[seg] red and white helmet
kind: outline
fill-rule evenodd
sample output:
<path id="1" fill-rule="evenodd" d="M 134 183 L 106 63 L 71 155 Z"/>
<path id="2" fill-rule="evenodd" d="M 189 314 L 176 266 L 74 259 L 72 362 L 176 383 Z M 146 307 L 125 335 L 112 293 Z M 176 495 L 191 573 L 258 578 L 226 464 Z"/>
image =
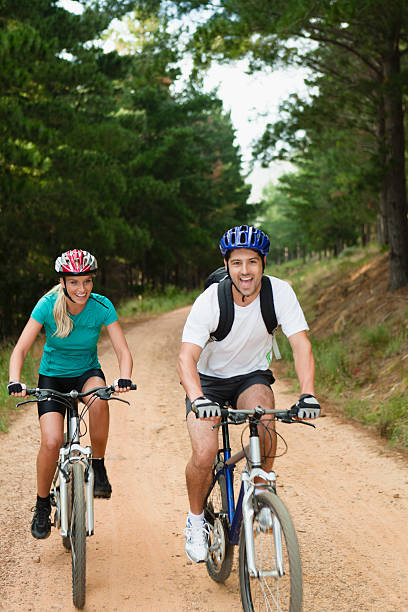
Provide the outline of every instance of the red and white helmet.
<path id="1" fill-rule="evenodd" d="M 89 252 L 78 249 L 74 249 L 63 253 L 55 260 L 55 271 L 61 276 L 75 276 L 86 275 L 94 273 L 97 271 L 97 259 L 91 254 Z"/>

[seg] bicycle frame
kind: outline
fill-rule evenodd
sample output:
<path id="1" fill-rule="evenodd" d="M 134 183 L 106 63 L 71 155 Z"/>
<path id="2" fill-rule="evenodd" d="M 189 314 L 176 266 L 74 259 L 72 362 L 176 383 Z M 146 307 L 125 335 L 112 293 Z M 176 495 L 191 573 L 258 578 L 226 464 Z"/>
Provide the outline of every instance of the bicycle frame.
<path id="1" fill-rule="evenodd" d="M 245 469 L 241 477 L 241 485 L 236 507 L 235 502 L 233 484 L 233 474 L 237 463 L 245 457 L 243 450 L 232 457 L 229 436 L 228 419 L 223 417 L 221 423 L 223 442 L 223 446 L 218 452 L 218 459 L 221 466 L 216 472 L 214 483 L 218 480 L 221 474 L 225 474 L 228 506 L 228 535 L 231 545 L 238 545 L 242 519 L 244 523 L 244 527 L 246 546 L 248 573 L 254 577 L 258 576 L 255 561 L 254 538 L 252 525 L 253 511 L 252 497 L 255 489 L 255 478 L 260 477 L 271 486 L 277 481 L 275 471 L 267 472 L 261 468 L 261 461 L 259 437 L 256 423 L 250 423 L 250 436 L 249 455 L 252 466 L 249 472 Z M 266 572 L 262 575 L 271 575 L 283 576 L 284 572 L 283 563 L 283 554 L 280 523 L 274 516 L 273 534 L 277 559 L 277 571 L 272 573 Z"/>
<path id="2" fill-rule="evenodd" d="M 69 535 L 68 513 L 68 484 L 70 480 L 71 465 L 75 462 L 81 462 L 84 466 L 86 489 L 87 534 L 89 536 L 94 534 L 94 497 L 93 493 L 94 479 L 94 474 L 91 462 L 92 451 L 90 446 L 84 447 L 79 444 L 79 427 L 78 398 L 75 392 L 71 392 L 71 399 L 67 407 L 67 430 L 66 441 L 60 450 L 57 471 L 53 483 L 55 488 L 58 479 L 59 481 L 60 509 L 60 525 L 61 523 L 60 536 L 65 537 Z"/>

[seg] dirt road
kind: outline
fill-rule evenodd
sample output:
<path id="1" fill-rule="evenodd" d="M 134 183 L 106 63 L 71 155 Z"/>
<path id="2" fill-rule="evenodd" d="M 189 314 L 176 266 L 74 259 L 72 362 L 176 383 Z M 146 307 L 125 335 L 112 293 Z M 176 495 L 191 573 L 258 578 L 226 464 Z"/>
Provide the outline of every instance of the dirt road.
<path id="1" fill-rule="evenodd" d="M 181 331 L 188 309 L 181 309 L 127 328 L 126 333 L 135 360 L 134 375 L 139 390 L 128 395 L 132 407 L 113 402 L 111 408 L 111 432 L 106 461 L 113 488 L 112 500 L 95 500 L 96 534 L 88 540 L 87 611 L 131 611 L 208 612 L 241 610 L 236 567 L 225 585 L 217 585 L 210 580 L 203 565 L 193 566 L 185 557 L 183 531 L 187 506 L 183 470 L 189 453 L 184 417 L 184 395 L 174 371 Z M 280 426 L 289 446 L 288 454 L 276 462 L 280 493 L 289 506 L 299 534 L 304 573 L 304 612 L 399 612 L 408 609 L 408 462 L 359 429 L 329 415 L 319 420 L 317 429 L 300 426 Z M 44 542 L 35 541 L 30 535 L 31 508 L 35 498 L 35 460 L 39 437 L 35 408 L 30 408 L 15 421 L 9 434 L 0 436 L 0 608 L 8 612 L 58 610 L 72 610 L 70 556 L 65 552 L 56 531 Z M 100 351 L 103 368 L 109 381 L 117 375 L 116 363 L 108 344 L 103 343 Z M 278 406 L 287 407 L 297 397 L 282 383 L 275 385 Z"/>

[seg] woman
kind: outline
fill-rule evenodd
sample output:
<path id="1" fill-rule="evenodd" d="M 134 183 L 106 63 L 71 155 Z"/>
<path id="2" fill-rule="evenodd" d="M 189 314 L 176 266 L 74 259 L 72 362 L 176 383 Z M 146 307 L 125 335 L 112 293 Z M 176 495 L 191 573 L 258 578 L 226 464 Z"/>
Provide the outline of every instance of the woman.
<path id="1" fill-rule="evenodd" d="M 133 361 L 114 307 L 107 297 L 92 293 L 93 279 L 97 270 L 97 260 L 89 252 L 75 249 L 64 253 L 55 261 L 55 269 L 59 277 L 59 283 L 38 301 L 11 355 L 9 369 L 10 381 L 8 389 L 10 395 L 21 397 L 26 394 L 26 386 L 19 381 L 24 360 L 44 324 L 46 340 L 39 370 L 38 388 L 49 388 L 65 392 L 75 389 L 79 392 L 107 384 L 97 356 L 97 344 L 102 326 L 105 325 L 118 360 L 120 377 L 114 384 L 116 392 L 124 392 L 130 390 Z M 49 536 L 51 527 L 50 489 L 60 448 L 63 442 L 65 408 L 55 401 L 37 403 L 41 435 L 41 443 L 37 459 L 37 500 L 31 527 L 32 536 L 42 540 Z M 109 413 L 108 402 L 99 398 L 89 407 L 89 426 L 93 456 L 92 463 L 95 475 L 94 496 L 110 498 L 112 490 L 103 464 L 109 429 Z"/>

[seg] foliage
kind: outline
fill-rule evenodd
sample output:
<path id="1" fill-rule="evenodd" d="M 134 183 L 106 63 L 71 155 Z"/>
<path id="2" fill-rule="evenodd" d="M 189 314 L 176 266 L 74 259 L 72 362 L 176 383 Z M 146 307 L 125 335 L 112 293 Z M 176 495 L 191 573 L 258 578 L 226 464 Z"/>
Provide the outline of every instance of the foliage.
<path id="1" fill-rule="evenodd" d="M 197 23 L 188 44 L 198 67 L 207 67 L 212 60 L 224 61 L 247 57 L 252 70 L 291 64 L 309 68 L 312 75 L 308 81 L 314 91 L 311 104 L 296 98 L 286 108 L 290 123 L 286 125 L 287 116 L 275 126 L 269 126 L 256 151 L 266 165 L 270 159 L 290 156 L 300 167 L 301 178 L 297 180 L 302 204 L 310 199 L 309 176 L 316 179 L 312 185 L 313 193 L 322 176 L 321 193 L 325 200 L 315 212 L 318 220 L 322 211 L 325 219 L 332 217 L 320 230 L 319 239 L 329 249 L 332 242 L 332 227 L 340 221 L 339 229 L 350 243 L 356 239 L 350 229 L 353 215 L 361 225 L 371 219 L 374 211 L 379 213 L 382 240 L 390 245 L 390 290 L 408 284 L 408 229 L 405 175 L 404 108 L 403 100 L 407 83 L 404 62 L 408 37 L 408 4 L 395 0 L 385 4 L 379 0 L 326 2 L 252 0 L 222 0 L 216 3 L 196 0 L 168 1 L 142 0 L 141 5 L 193 14 Z M 341 192 L 341 200 L 332 198 L 333 192 Z M 335 185 L 330 188 L 329 176 L 335 177 Z M 346 215 L 338 214 L 344 207 Z"/>
<path id="2" fill-rule="evenodd" d="M 118 310 L 119 317 L 129 317 L 133 318 L 143 314 L 151 315 L 169 311 L 181 307 L 190 305 L 199 294 L 199 290 L 193 290 L 189 291 L 179 289 L 173 285 L 169 285 L 162 291 L 149 291 L 143 294 L 140 294 L 135 298 L 124 300 Z"/>
<path id="3" fill-rule="evenodd" d="M 250 210 L 245 206 L 249 191 L 241 174 L 239 150 L 233 145 L 234 135 L 231 122 L 216 98 L 190 87 L 176 96 L 171 91 L 171 83 L 177 78 L 175 40 L 157 20 L 128 12 L 135 3 L 123 0 L 82 1 L 82 15 L 68 12 L 54 0 L 4 1 L 0 4 L 0 42 L 2 89 L 0 96 L 0 241 L 0 334 L 7 337 L 21 328 L 35 302 L 54 283 L 52 262 L 62 250 L 81 247 L 96 254 L 101 270 L 97 288 L 115 298 L 135 292 L 140 285 L 164 286 L 169 283 L 193 286 L 214 264 L 217 242 L 226 226 L 246 221 Z M 123 18 L 128 22 L 129 34 L 127 41 L 116 40 L 116 51 L 105 52 L 97 40 L 108 35 L 110 21 Z"/>
<path id="4" fill-rule="evenodd" d="M 19 400 L 8 395 L 7 386 L 9 382 L 9 374 L 8 370 L 10 354 L 12 349 L 12 345 L 3 345 L 0 350 L 0 431 L 7 432 L 9 424 L 13 415 L 17 413 L 18 409 L 16 406 Z M 31 351 L 27 357 L 24 364 L 22 374 L 22 378 L 26 383 L 28 387 L 36 385 L 37 373 L 37 363 Z"/>
<path id="5" fill-rule="evenodd" d="M 319 317 L 324 317 L 324 311 L 319 310 L 319 314 L 313 313 L 313 307 L 323 294 L 332 291 L 341 280 L 348 276 L 356 277 L 378 254 L 370 249 L 355 248 L 342 253 L 342 258 L 319 261 L 308 261 L 294 260 L 280 266 L 269 267 L 267 271 L 281 278 L 288 278 L 298 296 L 312 330 L 310 334 L 316 365 L 316 390 L 324 406 L 337 413 L 343 413 L 348 417 L 374 429 L 393 444 L 406 449 L 408 444 L 407 404 L 408 372 L 407 350 L 408 328 L 406 324 L 408 312 L 403 297 L 406 293 L 389 300 L 387 312 L 383 302 L 379 304 L 382 308 L 378 310 L 379 293 L 371 298 L 372 310 L 365 310 L 363 287 L 356 282 L 354 297 L 363 295 L 361 304 L 362 314 L 342 329 L 341 333 L 324 333 L 320 330 L 318 337 L 313 331 L 319 324 Z M 297 383 L 290 344 L 281 333 L 278 340 L 283 362 L 274 364 L 274 368 L 292 378 L 297 389 Z M 336 297 L 324 304 L 330 309 L 331 321 L 336 313 Z M 351 302 L 353 295 L 348 293 Z M 372 292 L 368 287 L 367 294 Z M 342 308 L 347 307 L 344 301 Z"/>

